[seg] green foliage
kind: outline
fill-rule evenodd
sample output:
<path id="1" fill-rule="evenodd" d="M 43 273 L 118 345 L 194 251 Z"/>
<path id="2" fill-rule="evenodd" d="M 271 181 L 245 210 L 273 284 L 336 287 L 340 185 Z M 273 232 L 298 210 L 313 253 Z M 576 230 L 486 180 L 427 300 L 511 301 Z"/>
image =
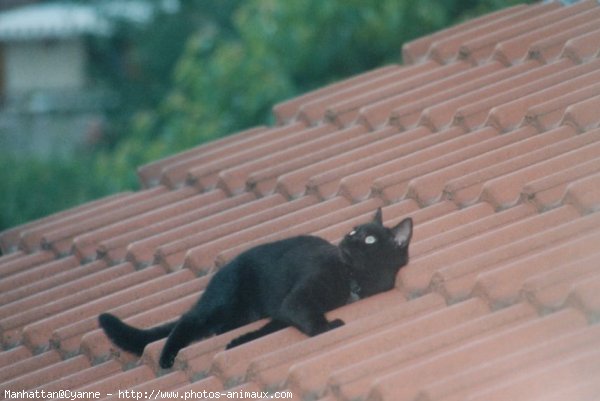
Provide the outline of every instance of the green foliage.
<path id="1" fill-rule="evenodd" d="M 57 211 L 62 210 L 99 197 L 117 190 L 112 182 L 110 173 L 97 168 L 93 159 L 82 157 L 78 157 L 68 161 L 59 159 L 51 161 L 43 161 L 32 159 L 23 160 L 7 154 L 0 153 L 0 179 L 2 183 L 2 189 L 0 193 L 0 227 L 7 228 L 17 224 L 21 224 Z"/>
<path id="2" fill-rule="evenodd" d="M 18 159 L 0 155 L 0 179 L 3 183 L 0 199 L 0 230 L 64 208 L 120 190 L 137 188 L 136 168 L 140 165 L 181 150 L 250 126 L 272 122 L 271 107 L 277 102 L 331 82 L 391 62 L 399 62 L 402 43 L 469 18 L 524 1 L 514 0 L 304 0 L 222 0 L 218 1 L 182 0 L 179 13 L 159 15 L 156 22 L 147 27 L 123 25 L 116 39 L 92 41 L 92 64 L 98 81 L 105 82 L 120 93 L 121 106 L 111 114 L 113 133 L 104 148 L 88 157 L 79 156 L 69 161 L 44 162 Z"/>

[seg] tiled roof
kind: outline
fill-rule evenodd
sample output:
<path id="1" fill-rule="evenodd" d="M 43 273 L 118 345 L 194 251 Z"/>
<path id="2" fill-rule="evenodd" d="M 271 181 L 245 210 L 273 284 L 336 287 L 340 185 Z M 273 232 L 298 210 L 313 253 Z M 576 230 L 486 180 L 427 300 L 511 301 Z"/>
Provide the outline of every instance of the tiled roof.
<path id="1" fill-rule="evenodd" d="M 254 128 L 139 168 L 139 176 L 146 189 L 107 198 L 1 233 L 0 242 L 5 255 L 0 258 L 0 397 L 6 397 L 5 390 L 94 390 L 117 397 L 117 390 L 291 391 L 297 400 L 559 400 L 582 401 L 600 398 L 600 131 L 600 5 L 590 0 L 566 7 L 556 2 L 508 8 L 403 45 L 404 65 L 386 66 L 274 106 L 277 126 Z M 160 371 L 156 362 L 164 341 L 150 344 L 140 360 L 114 348 L 97 326 L 97 315 L 109 311 L 135 325 L 148 326 L 175 318 L 191 306 L 215 270 L 243 250 L 262 242 L 308 232 L 336 241 L 354 225 L 368 218 L 381 205 L 387 225 L 411 215 L 416 223 L 409 264 L 400 271 L 395 289 L 332 311 L 329 316 L 345 319 L 346 326 L 309 339 L 291 327 L 225 352 L 223 346 L 250 326 L 193 344 L 179 353 L 173 371 Z"/>

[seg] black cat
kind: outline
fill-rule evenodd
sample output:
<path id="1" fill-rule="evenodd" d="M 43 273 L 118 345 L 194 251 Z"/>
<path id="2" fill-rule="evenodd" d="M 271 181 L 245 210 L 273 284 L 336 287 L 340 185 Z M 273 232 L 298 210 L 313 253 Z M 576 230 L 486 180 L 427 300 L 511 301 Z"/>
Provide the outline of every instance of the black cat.
<path id="1" fill-rule="evenodd" d="M 372 221 L 357 227 L 344 237 L 338 247 L 323 239 L 313 236 L 299 236 L 254 247 L 240 254 L 215 274 L 197 303 L 177 321 L 147 329 L 138 329 L 126 324 L 111 314 L 99 315 L 99 323 L 111 340 L 122 349 L 141 355 L 146 345 L 161 338 L 168 337 L 160 358 L 160 366 L 165 369 L 171 367 L 179 350 L 196 340 L 231 330 L 265 317 L 271 317 L 270 321 L 260 329 L 241 336 L 229 343 L 227 349 L 289 326 L 294 326 L 310 337 L 345 324 L 340 320 L 327 321 L 324 313 L 347 303 L 353 291 L 360 299 L 393 288 L 398 270 L 408 262 L 408 248 L 412 233 L 412 219 L 407 218 L 391 229 L 383 226 L 381 209 L 378 209 Z"/>

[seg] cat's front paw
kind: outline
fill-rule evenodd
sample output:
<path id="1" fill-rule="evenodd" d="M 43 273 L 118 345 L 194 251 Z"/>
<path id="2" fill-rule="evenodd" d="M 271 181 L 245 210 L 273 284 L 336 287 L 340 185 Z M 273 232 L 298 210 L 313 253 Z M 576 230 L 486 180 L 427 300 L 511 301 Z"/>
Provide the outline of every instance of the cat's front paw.
<path id="1" fill-rule="evenodd" d="M 328 330 L 331 330 L 342 326 L 346 323 L 342 320 L 340 319 L 336 319 L 329 322 L 328 323 Z"/>
<path id="2" fill-rule="evenodd" d="M 174 363 L 176 355 L 168 353 L 163 352 L 160 358 L 159 363 L 160 367 L 163 369 L 168 369 L 172 367 Z"/>

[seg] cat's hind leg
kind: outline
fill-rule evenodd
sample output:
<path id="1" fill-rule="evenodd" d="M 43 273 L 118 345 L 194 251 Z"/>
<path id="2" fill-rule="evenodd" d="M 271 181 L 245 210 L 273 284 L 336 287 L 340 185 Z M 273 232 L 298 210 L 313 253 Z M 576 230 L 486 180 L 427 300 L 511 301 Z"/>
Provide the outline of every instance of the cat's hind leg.
<path id="1" fill-rule="evenodd" d="M 245 334 L 238 337 L 227 344 L 226 349 L 229 349 L 253 340 L 269 334 L 289 326 L 289 325 L 283 322 L 276 320 L 271 320 L 266 324 L 259 329 Z"/>
<path id="2" fill-rule="evenodd" d="M 169 335 L 175 326 L 176 322 L 170 322 L 162 325 L 147 329 L 139 329 L 125 323 L 117 317 L 108 313 L 104 313 L 99 316 L 98 320 L 100 325 L 110 340 L 121 349 L 131 352 L 139 356 L 141 356 L 146 345 L 150 343 L 166 337 Z"/>
<path id="3" fill-rule="evenodd" d="M 165 369 L 172 367 L 176 356 L 179 351 L 194 341 L 207 337 L 215 333 L 215 331 L 207 321 L 207 319 L 202 317 L 197 313 L 192 311 L 183 315 L 179 320 L 169 335 L 161 354 L 159 365 Z"/>

